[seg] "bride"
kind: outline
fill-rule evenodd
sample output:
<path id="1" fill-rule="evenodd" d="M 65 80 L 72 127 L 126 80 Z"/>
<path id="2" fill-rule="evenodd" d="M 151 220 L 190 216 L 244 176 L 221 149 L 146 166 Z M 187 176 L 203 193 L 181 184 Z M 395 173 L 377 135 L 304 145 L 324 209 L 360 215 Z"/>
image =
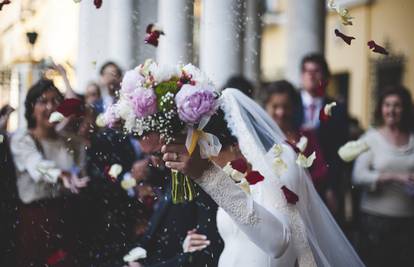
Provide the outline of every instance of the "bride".
<path id="1" fill-rule="evenodd" d="M 313 186 L 306 170 L 296 164 L 297 155 L 291 147 L 285 144 L 286 138 L 278 127 L 259 105 L 236 89 L 227 89 L 222 92 L 220 111 L 210 119 L 203 131 L 216 135 L 222 144 L 222 148 L 218 156 L 203 160 L 197 152 L 189 156 L 184 144 L 169 144 L 162 148 L 167 167 L 177 170 L 189 176 L 210 195 L 220 207 L 217 214 L 217 226 L 226 246 L 220 256 L 219 266 L 263 267 L 284 266 L 332 266 L 337 267 L 364 266 L 351 246 L 320 199 Z M 246 161 L 252 169 L 258 172 L 264 179 L 246 188 L 235 182 L 223 169 L 229 162 L 238 159 Z M 200 250 L 206 247 L 196 240 L 191 241 L 192 231 L 186 239 L 188 245 L 194 250 Z"/>

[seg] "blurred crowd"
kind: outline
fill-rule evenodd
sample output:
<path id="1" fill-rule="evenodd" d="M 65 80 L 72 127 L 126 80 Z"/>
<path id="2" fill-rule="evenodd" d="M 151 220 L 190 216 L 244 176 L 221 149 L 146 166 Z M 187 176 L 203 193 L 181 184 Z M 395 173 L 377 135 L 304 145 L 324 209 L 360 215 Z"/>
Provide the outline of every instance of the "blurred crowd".
<path id="1" fill-rule="evenodd" d="M 104 112 L 117 98 L 123 72 L 115 62 L 107 62 L 101 67 L 99 80 L 89 83 L 83 95 L 76 94 L 72 89 L 63 67 L 59 65 L 52 67 L 62 76 L 66 88 L 58 89 L 50 79 L 42 78 L 29 89 L 25 101 L 25 117 L 28 127 L 11 133 L 7 132 L 7 120 L 14 109 L 6 104 L 0 111 L 0 266 L 126 266 L 123 257 L 134 247 L 141 246 L 147 250 L 147 258 L 133 266 L 216 266 L 223 244 L 216 228 L 215 220 L 217 205 L 201 190 L 194 202 L 172 205 L 170 172 L 164 167 L 160 151 L 162 143 L 150 134 L 143 137 L 125 133 L 119 125 L 100 127 L 96 124 L 98 115 Z M 414 165 L 413 103 L 409 91 L 399 84 L 385 88 L 377 101 L 374 125 L 364 133 L 356 119 L 349 116 L 346 105 L 328 96 L 325 91 L 331 74 L 323 55 L 311 54 L 303 58 L 301 65 L 301 88 L 296 88 L 285 79 L 263 85 L 260 91 L 244 77 L 231 77 L 223 88 L 236 88 L 257 100 L 280 127 L 289 143 L 297 144 L 303 135 L 308 139 L 307 152 L 316 152 L 316 160 L 309 169 L 315 187 L 331 212 L 359 253 L 367 266 L 409 266 L 413 265 L 414 233 Z M 370 150 L 360 155 L 354 163 L 345 163 L 338 155 L 337 150 L 349 140 L 368 139 L 373 145 Z M 66 97 L 82 100 L 82 116 L 71 115 L 58 123 L 49 122 L 49 118 Z M 202 252 L 193 252 L 183 249 L 183 242 L 188 234 L 207 233 L 212 243 Z M 326 105 L 336 101 L 330 120 L 320 120 L 320 112 Z M 132 178 L 137 182 L 132 188 L 125 188 L 122 182 Z M 112 175 L 110 169 L 116 164 L 121 166 L 119 175 Z"/>

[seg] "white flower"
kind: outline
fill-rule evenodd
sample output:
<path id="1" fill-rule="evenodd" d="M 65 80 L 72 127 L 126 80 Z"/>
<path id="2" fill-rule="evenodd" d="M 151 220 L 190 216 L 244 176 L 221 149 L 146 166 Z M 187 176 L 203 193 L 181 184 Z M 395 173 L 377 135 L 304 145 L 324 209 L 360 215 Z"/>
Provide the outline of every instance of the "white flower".
<path id="1" fill-rule="evenodd" d="M 248 181 L 244 178 L 238 183 L 238 185 L 242 190 L 248 194 L 250 194 L 250 185 Z"/>
<path id="2" fill-rule="evenodd" d="M 0 134 L 0 144 L 4 142 L 4 136 Z"/>
<path id="3" fill-rule="evenodd" d="M 369 148 L 368 144 L 364 141 L 362 140 L 358 140 L 356 141 L 352 141 L 348 142 L 344 145 L 338 150 L 338 154 L 341 158 L 343 160 L 347 162 L 349 162 L 353 160 L 362 153 L 368 150 Z"/>
<path id="4" fill-rule="evenodd" d="M 59 112 L 56 111 L 52 113 L 49 118 L 49 122 L 52 123 L 64 121 L 62 120 L 65 118 L 63 114 Z"/>
<path id="5" fill-rule="evenodd" d="M 95 122 L 97 126 L 101 128 L 106 126 L 105 116 L 104 113 L 100 113 L 97 117 Z"/>
<path id="6" fill-rule="evenodd" d="M 196 82 L 196 84 L 206 85 L 209 84 L 211 85 L 212 84 L 205 73 L 201 71 L 201 70 L 190 63 L 186 65 L 181 69 L 186 73 L 186 74 L 191 75 L 191 79 Z"/>
<path id="7" fill-rule="evenodd" d="M 316 153 L 314 152 L 308 157 L 307 157 L 301 153 L 299 154 L 297 159 L 296 162 L 299 166 L 306 168 L 310 168 L 308 167 L 312 166 L 313 162 L 316 158 Z"/>
<path id="8" fill-rule="evenodd" d="M 153 63 L 149 65 L 148 70 L 149 72 L 153 77 L 156 83 L 158 84 L 162 82 L 170 80 L 176 73 L 176 69 L 172 66 L 168 65 L 163 65 L 161 66 L 154 62 Z"/>
<path id="9" fill-rule="evenodd" d="M 130 176 L 124 176 L 124 177 L 121 183 L 121 187 L 125 190 L 131 189 L 132 188 L 136 186 L 137 185 L 136 181 L 133 177 L 129 175 Z"/>
<path id="10" fill-rule="evenodd" d="M 273 161 L 273 165 L 274 169 L 279 177 L 280 176 L 284 173 L 283 172 L 287 170 L 287 165 L 280 157 L 276 157 Z"/>
<path id="11" fill-rule="evenodd" d="M 144 248 L 140 247 L 135 247 L 137 248 L 132 249 L 128 254 L 123 257 L 123 260 L 126 262 L 131 262 L 139 260 L 139 259 L 143 259 L 147 257 L 147 252 Z"/>
<path id="12" fill-rule="evenodd" d="M 299 141 L 296 145 L 297 148 L 302 152 L 304 152 L 308 144 L 308 138 L 304 136 L 301 136 L 300 140 Z"/>
<path id="13" fill-rule="evenodd" d="M 122 166 L 119 164 L 113 164 L 110 168 L 109 172 L 108 173 L 111 177 L 116 178 L 117 178 L 122 171 Z"/>
<path id="14" fill-rule="evenodd" d="M 338 104 L 335 102 L 331 102 L 333 103 L 326 104 L 324 107 L 324 113 L 329 116 L 332 116 L 332 108 L 336 106 Z"/>
<path id="15" fill-rule="evenodd" d="M 243 178 L 244 180 L 245 174 L 242 173 L 232 168 L 231 164 L 230 162 L 226 164 L 226 165 L 223 169 L 224 172 L 229 175 L 232 180 L 236 182 L 241 182 Z"/>
<path id="16" fill-rule="evenodd" d="M 283 148 L 281 144 L 275 144 L 272 148 L 273 151 L 275 155 L 275 157 L 279 157 L 282 153 L 283 152 Z"/>

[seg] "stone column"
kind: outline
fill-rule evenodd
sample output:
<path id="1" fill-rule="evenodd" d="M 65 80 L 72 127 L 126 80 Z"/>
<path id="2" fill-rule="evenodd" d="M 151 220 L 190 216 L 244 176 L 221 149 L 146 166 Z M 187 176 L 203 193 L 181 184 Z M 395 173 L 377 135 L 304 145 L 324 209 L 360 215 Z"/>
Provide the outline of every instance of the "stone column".
<path id="1" fill-rule="evenodd" d="M 79 3 L 80 7 L 79 18 L 79 35 L 78 56 L 76 64 L 77 85 L 75 89 L 78 92 L 83 93 L 86 88 L 87 83 L 98 78 L 97 74 L 100 66 L 108 59 L 108 39 L 111 37 L 108 32 L 109 22 L 109 1 L 104 1 L 102 6 L 100 9 L 96 9 L 91 1 L 83 1 Z"/>
<path id="2" fill-rule="evenodd" d="M 109 15 L 109 26 L 107 29 L 109 35 L 108 42 L 108 59 L 112 60 L 118 64 L 124 70 L 132 68 L 136 60 L 133 50 L 133 44 L 138 41 L 136 37 L 133 33 L 133 19 L 134 13 L 133 0 L 111 0 L 103 3 L 109 5 L 110 10 Z"/>
<path id="3" fill-rule="evenodd" d="M 246 78 L 252 82 L 257 86 L 260 81 L 260 63 L 261 45 L 262 23 L 262 17 L 264 9 L 263 1 L 259 0 L 246 0 L 245 23 L 244 46 L 244 67 L 243 71 Z"/>
<path id="4" fill-rule="evenodd" d="M 193 10 L 194 12 L 193 0 L 159 0 L 158 7 L 158 23 L 166 34 L 161 36 L 157 53 L 157 61 L 161 64 L 175 65 L 179 62 L 186 63 L 192 62 L 193 26 Z"/>
<path id="5" fill-rule="evenodd" d="M 243 52 L 243 37 L 244 27 L 243 8 L 244 10 L 243 0 L 203 0 L 202 5 L 202 11 L 200 27 L 200 67 L 219 88 L 223 86 L 227 80 L 233 75 L 239 75 L 243 73 L 243 66 L 242 62 Z"/>
<path id="6" fill-rule="evenodd" d="M 302 58 L 307 54 L 313 52 L 324 53 L 324 47 L 325 21 L 326 8 L 325 0 L 289 0 L 287 3 L 287 18 L 286 31 L 287 43 L 286 78 L 297 86 L 300 86 L 300 63 Z"/>

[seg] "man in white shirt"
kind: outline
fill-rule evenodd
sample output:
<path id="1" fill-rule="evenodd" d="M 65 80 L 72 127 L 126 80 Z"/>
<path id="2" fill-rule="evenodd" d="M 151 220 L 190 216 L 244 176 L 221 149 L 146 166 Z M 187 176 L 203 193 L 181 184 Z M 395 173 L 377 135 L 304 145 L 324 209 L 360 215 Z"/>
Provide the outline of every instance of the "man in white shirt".
<path id="1" fill-rule="evenodd" d="M 120 90 L 120 85 L 122 77 L 122 71 L 120 67 L 115 63 L 111 61 L 108 61 L 101 67 L 100 72 L 100 77 L 101 95 L 103 107 L 104 110 L 114 102 L 116 91 Z"/>

